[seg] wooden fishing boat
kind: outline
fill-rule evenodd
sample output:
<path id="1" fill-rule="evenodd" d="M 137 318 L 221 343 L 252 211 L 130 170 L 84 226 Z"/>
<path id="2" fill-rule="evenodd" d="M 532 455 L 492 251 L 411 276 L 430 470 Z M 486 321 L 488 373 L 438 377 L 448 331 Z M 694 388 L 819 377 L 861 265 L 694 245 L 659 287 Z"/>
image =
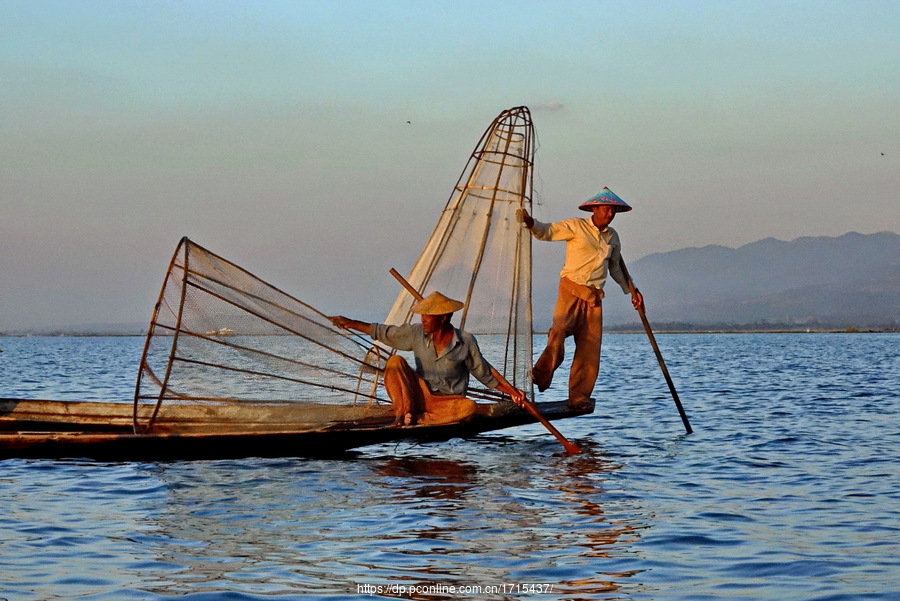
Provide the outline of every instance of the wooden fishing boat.
<path id="1" fill-rule="evenodd" d="M 158 417 L 156 427 L 150 433 L 134 433 L 131 403 L 68 402 L 64 401 L 0 399 L 0 458 L 89 458 L 103 460 L 156 460 L 250 457 L 334 456 L 359 447 L 396 441 L 438 442 L 456 438 L 467 438 L 485 432 L 534 423 L 536 419 L 509 402 L 479 403 L 477 413 L 467 422 L 432 426 L 392 427 L 393 416 L 388 407 L 373 411 L 360 407 L 323 426 L 319 420 L 309 417 L 317 411 L 316 403 L 264 406 L 222 406 L 215 408 L 190 406 L 170 407 Z M 593 412 L 593 403 L 572 410 L 565 402 L 540 404 L 542 415 L 551 420 L 573 417 Z"/>
<path id="2" fill-rule="evenodd" d="M 462 423 L 397 427 L 381 380 L 385 363 L 392 351 L 357 333 L 337 329 L 325 314 L 262 280 L 241 267 L 183 237 L 168 267 L 145 341 L 132 404 L 0 399 L 0 457 L 94 457 L 110 459 L 149 458 L 322 455 L 384 442 L 402 440 L 437 441 L 540 421 L 564 441 L 546 421 L 591 413 L 593 404 L 571 410 L 566 403 L 536 403 L 529 372 L 532 360 L 531 287 L 531 236 L 516 220 L 516 210 L 531 207 L 534 136 L 528 108 L 518 107 L 502 112 L 485 131 L 458 180 L 432 234 L 404 285 L 416 293 L 433 289 L 466 301 L 457 326 L 479 336 L 483 353 L 500 374 L 528 396 L 527 412 L 496 391 L 469 387 L 468 396 L 477 402 L 477 414 Z M 402 289 L 384 323 L 409 323 L 414 296 Z"/>

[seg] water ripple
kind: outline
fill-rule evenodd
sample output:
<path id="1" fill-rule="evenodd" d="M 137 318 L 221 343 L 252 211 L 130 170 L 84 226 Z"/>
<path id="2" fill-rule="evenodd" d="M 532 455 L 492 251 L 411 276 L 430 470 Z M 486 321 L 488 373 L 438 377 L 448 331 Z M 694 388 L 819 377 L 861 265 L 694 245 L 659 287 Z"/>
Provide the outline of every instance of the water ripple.
<path id="1" fill-rule="evenodd" d="M 529 582 L 553 584 L 553 591 L 511 594 L 492 589 L 477 596 L 420 593 L 416 598 L 672 600 L 891 600 L 900 598 L 900 374 L 896 335 L 699 335 L 658 337 L 696 433 L 686 436 L 644 337 L 607 336 L 594 415 L 559 423 L 560 429 L 588 451 L 569 458 L 539 425 L 434 445 L 384 444 L 340 460 L 268 459 L 158 463 L 8 460 L 1 463 L 0 492 L 3 496 L 0 598 L 85 600 L 370 598 L 361 585 L 482 586 Z M 13 356 L 17 370 L 0 370 L 0 389 L 10 396 L 120 401 L 130 397 L 141 340 L 127 339 L 3 339 L 5 366 Z"/>

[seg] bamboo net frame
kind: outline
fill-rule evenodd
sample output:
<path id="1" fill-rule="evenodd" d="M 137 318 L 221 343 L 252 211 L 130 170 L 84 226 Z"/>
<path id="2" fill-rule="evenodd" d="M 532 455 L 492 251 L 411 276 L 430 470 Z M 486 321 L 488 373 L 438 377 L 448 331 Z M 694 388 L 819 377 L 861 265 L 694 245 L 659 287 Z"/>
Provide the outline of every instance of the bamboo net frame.
<path id="1" fill-rule="evenodd" d="M 527 107 L 521 106 L 502 111 L 486 129 L 467 162 L 423 251 L 406 280 L 423 295 L 435 290 L 466 303 L 459 316 L 458 326 L 475 334 L 499 334 L 504 337 L 499 354 L 483 349 L 487 358 L 512 384 L 528 393 L 533 398 L 530 375 L 532 360 L 531 261 L 531 236 L 516 218 L 516 210 L 523 208 L 531 210 L 532 200 L 535 137 L 530 112 Z M 414 300 L 407 292 L 401 290 L 385 322 L 389 324 L 409 323 L 413 316 L 411 310 Z"/>
<path id="2" fill-rule="evenodd" d="M 150 324 L 141 359 L 134 399 L 134 430 L 150 431 L 164 403 L 187 404 L 207 403 L 226 404 L 285 404 L 314 399 L 320 406 L 390 402 L 376 384 L 386 357 L 370 350 L 371 344 L 359 335 L 335 328 L 323 313 L 186 238 L 181 239 L 172 258 Z M 143 424 L 138 416 L 149 414 L 139 410 L 142 405 L 154 406 Z"/>

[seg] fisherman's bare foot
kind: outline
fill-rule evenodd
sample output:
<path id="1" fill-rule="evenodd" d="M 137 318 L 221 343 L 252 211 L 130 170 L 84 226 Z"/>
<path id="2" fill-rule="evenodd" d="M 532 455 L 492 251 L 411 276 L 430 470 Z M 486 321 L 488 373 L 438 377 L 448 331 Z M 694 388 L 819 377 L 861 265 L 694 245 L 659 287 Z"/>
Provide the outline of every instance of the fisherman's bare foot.
<path id="1" fill-rule="evenodd" d="M 568 404 L 569 409 L 576 411 L 584 411 L 590 408 L 591 402 L 589 398 L 579 398 L 575 399 L 569 399 Z"/>
<path id="2" fill-rule="evenodd" d="M 543 392 L 549 388 L 552 381 L 553 374 L 552 372 L 548 373 L 538 369 L 533 369 L 532 374 L 532 379 L 534 383 L 538 388 L 539 392 Z"/>
<path id="3" fill-rule="evenodd" d="M 404 417 L 403 418 L 403 425 L 407 427 L 410 426 L 415 425 L 415 421 L 412 413 L 406 413 Z"/>

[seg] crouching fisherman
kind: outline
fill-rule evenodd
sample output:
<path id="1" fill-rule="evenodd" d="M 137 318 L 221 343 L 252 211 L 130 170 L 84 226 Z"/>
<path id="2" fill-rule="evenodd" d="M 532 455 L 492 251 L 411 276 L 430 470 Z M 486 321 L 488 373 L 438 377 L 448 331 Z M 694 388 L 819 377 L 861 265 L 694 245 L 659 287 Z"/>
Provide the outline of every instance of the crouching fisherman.
<path id="1" fill-rule="evenodd" d="M 514 387 L 493 368 L 483 356 L 473 335 L 454 327 L 451 323 L 452 313 L 464 308 L 464 303 L 449 298 L 438 292 L 434 292 L 413 306 L 412 311 L 421 315 L 421 324 L 388 325 L 362 322 L 342 316 L 330 317 L 331 322 L 339 328 L 356 330 L 398 350 L 413 351 L 415 358 L 415 371 L 400 355 L 394 355 L 387 361 L 384 372 L 384 383 L 395 412 L 395 425 L 433 425 L 455 423 L 469 418 L 476 412 L 476 403 L 466 397 L 470 374 L 491 389 L 495 388 L 511 397 L 517 405 L 523 406 L 526 394 Z"/>

